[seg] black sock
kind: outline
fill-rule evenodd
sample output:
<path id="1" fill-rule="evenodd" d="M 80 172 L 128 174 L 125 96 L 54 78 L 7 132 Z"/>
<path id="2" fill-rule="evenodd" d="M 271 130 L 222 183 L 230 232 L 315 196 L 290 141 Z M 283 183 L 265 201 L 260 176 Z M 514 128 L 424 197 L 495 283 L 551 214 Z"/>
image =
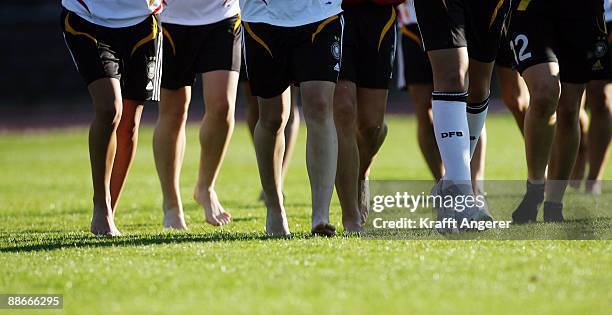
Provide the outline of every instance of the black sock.
<path id="1" fill-rule="evenodd" d="M 512 214 L 513 223 L 522 224 L 536 221 L 538 209 L 539 204 L 544 200 L 544 193 L 545 183 L 539 183 L 535 184 L 528 181 L 526 183 L 526 192 L 521 202 L 516 210 Z"/>

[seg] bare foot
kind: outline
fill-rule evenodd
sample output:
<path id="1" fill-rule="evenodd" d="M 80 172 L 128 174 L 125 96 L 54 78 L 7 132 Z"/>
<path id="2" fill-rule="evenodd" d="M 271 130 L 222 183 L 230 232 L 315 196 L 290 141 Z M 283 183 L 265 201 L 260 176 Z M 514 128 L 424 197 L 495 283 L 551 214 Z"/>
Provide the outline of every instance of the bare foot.
<path id="1" fill-rule="evenodd" d="M 163 227 L 166 229 L 187 230 L 187 226 L 185 222 L 184 215 L 182 209 L 169 209 L 164 206 L 164 212 Z"/>
<path id="2" fill-rule="evenodd" d="M 320 223 L 312 227 L 311 231 L 313 235 L 324 236 L 331 237 L 336 235 L 336 227 L 333 225 L 329 223 Z"/>
<path id="3" fill-rule="evenodd" d="M 266 233 L 271 236 L 289 236 L 290 234 L 288 223 L 285 211 L 282 207 L 280 210 L 276 209 L 267 209 L 266 224 Z"/>
<path id="4" fill-rule="evenodd" d="M 117 228 L 114 222 L 114 218 L 112 212 L 108 212 L 103 210 L 98 210 L 97 212 L 94 208 L 94 213 L 92 217 L 91 226 L 90 230 L 94 235 L 109 236 L 121 236 L 121 232 Z"/>
<path id="5" fill-rule="evenodd" d="M 361 224 L 361 222 L 343 222 L 344 231 L 350 233 L 358 233 L 362 232 L 363 228 L 363 227 Z M 361 221 L 361 219 L 358 220 Z"/>
<path id="6" fill-rule="evenodd" d="M 219 201 L 216 192 L 213 190 L 201 190 L 196 187 L 194 194 L 194 198 L 204 209 L 205 216 L 206 222 L 214 226 L 219 226 L 227 224 L 231 221 L 231 215 L 223 209 Z"/>

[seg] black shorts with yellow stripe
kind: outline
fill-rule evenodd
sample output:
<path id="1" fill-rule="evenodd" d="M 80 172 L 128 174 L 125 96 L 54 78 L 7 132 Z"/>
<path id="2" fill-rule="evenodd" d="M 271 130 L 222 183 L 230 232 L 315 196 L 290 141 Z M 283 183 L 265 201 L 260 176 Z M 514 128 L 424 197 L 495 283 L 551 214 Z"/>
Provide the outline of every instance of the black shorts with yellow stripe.
<path id="1" fill-rule="evenodd" d="M 163 28 L 164 40 L 163 72 L 162 87 L 168 89 L 176 89 L 186 86 L 191 86 L 194 82 L 196 74 L 219 70 L 240 71 L 241 55 L 241 34 L 240 17 L 237 15 L 212 24 L 191 26 L 165 23 Z"/>
<path id="2" fill-rule="evenodd" d="M 501 39 L 497 57 L 495 61 L 496 66 L 511 69 L 516 69 L 516 63 L 514 55 L 510 45 L 510 42 L 508 38 L 508 34 L 504 34 Z"/>
<path id="3" fill-rule="evenodd" d="M 404 25 L 401 30 L 402 37 L 402 66 L 403 76 L 406 86 L 417 84 L 433 84 L 433 78 L 431 66 L 429 59 L 423 48 L 419 29 L 417 24 L 410 24 L 408 25 Z"/>
<path id="4" fill-rule="evenodd" d="M 344 19 L 341 14 L 332 16 L 324 20 L 313 23 L 295 27 L 283 27 L 262 23 L 243 22 L 244 31 L 243 36 L 243 54 L 248 78 L 252 94 L 263 98 L 270 98 L 280 95 L 292 84 L 298 85 L 303 82 L 310 81 L 322 81 L 337 82 L 342 60 L 342 42 Z"/>
<path id="5" fill-rule="evenodd" d="M 132 26 L 119 28 L 110 28 L 91 23 L 74 13 L 64 9 L 61 14 L 61 25 L 66 43 L 79 73 L 87 85 L 101 78 L 114 78 L 120 80 L 122 98 L 140 101 L 151 100 L 159 100 L 161 77 L 161 56 L 162 52 L 161 35 L 161 26 L 157 16 L 150 16 L 142 22 Z"/>
<path id="6" fill-rule="evenodd" d="M 502 29 L 510 8 L 510 0 L 414 0 L 415 8 L 425 49 L 429 51 L 452 48 L 467 47 L 469 57 L 481 62 L 493 62 L 497 55 Z"/>
<path id="7" fill-rule="evenodd" d="M 339 79 L 355 82 L 358 87 L 377 89 L 388 89 L 393 70 L 397 36 L 395 7 L 390 5 L 361 4 L 363 5 L 353 5 L 344 7 L 345 26 L 343 48 L 342 68 Z"/>
<path id="8" fill-rule="evenodd" d="M 509 35 L 510 43 L 517 65 L 518 71 L 522 73 L 527 69 L 533 66 L 544 63 L 558 63 L 561 82 L 582 84 L 594 79 L 607 78 L 609 71 L 608 37 L 604 20 L 603 2 L 599 0 L 585 0 L 579 4 L 580 8 L 573 9 L 572 3 L 564 3 L 552 1 L 532 1 L 520 0 L 513 9 L 509 27 Z"/>

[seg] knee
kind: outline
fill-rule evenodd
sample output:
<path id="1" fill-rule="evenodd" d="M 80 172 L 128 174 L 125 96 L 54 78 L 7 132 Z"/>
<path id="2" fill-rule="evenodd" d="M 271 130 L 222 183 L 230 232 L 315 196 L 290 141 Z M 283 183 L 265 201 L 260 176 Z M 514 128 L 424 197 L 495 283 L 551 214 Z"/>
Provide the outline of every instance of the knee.
<path id="1" fill-rule="evenodd" d="M 288 115 L 278 112 L 269 112 L 271 113 L 261 112 L 256 125 L 258 129 L 261 128 L 278 133 L 283 131 L 287 123 Z"/>
<path id="2" fill-rule="evenodd" d="M 356 127 L 355 128 L 356 120 L 356 104 L 349 99 L 343 99 L 345 100 L 340 100 L 334 103 L 334 121 L 338 130 L 342 130 L 354 132 Z"/>
<path id="3" fill-rule="evenodd" d="M 537 118 L 547 118 L 552 117 L 555 113 L 559 98 L 560 92 L 560 87 L 558 82 L 553 80 L 541 80 L 531 86 L 530 91 L 530 109 Z"/>
<path id="4" fill-rule="evenodd" d="M 332 101 L 328 99 L 322 95 L 318 96 L 313 96 L 308 98 L 304 100 L 304 107 L 303 107 L 305 122 L 306 120 L 307 125 L 312 124 L 318 125 L 326 123 L 333 119 L 332 105 Z"/>
<path id="5" fill-rule="evenodd" d="M 590 111 L 593 116 L 605 115 L 607 116 L 611 115 L 612 109 L 611 107 L 612 95 L 608 95 L 611 93 L 606 93 L 606 86 L 600 87 L 602 86 L 592 87 L 589 85 L 587 88 L 587 100 Z"/>
<path id="6" fill-rule="evenodd" d="M 557 110 L 557 124 L 560 126 L 578 126 L 579 124 L 580 110 L 579 106 L 559 106 Z"/>
<path id="7" fill-rule="evenodd" d="M 358 124 L 358 131 L 361 136 L 365 138 L 377 138 L 379 134 L 381 134 L 387 128 L 384 120 L 362 119 Z"/>
<path id="8" fill-rule="evenodd" d="M 511 112 L 516 113 L 523 113 L 527 110 L 529 103 L 529 98 L 528 94 L 514 94 L 514 93 L 509 95 L 507 94 L 502 95 L 502 99 L 504 103 Z"/>
<path id="9" fill-rule="evenodd" d="M 219 100 L 206 104 L 205 115 L 205 119 L 211 119 L 219 122 L 234 123 L 234 109 L 229 100 L 225 99 L 223 100 Z"/>
<path id="10" fill-rule="evenodd" d="M 121 121 L 122 111 L 122 104 L 121 100 L 112 99 L 103 102 L 104 106 L 97 106 L 95 113 L 95 120 L 99 123 L 106 125 L 111 125 L 117 127 Z"/>
<path id="11" fill-rule="evenodd" d="M 173 126 L 181 126 L 186 122 L 188 114 L 187 113 L 188 111 L 186 107 L 182 107 L 162 108 L 160 107 L 159 117 L 159 121 L 167 124 Z"/>

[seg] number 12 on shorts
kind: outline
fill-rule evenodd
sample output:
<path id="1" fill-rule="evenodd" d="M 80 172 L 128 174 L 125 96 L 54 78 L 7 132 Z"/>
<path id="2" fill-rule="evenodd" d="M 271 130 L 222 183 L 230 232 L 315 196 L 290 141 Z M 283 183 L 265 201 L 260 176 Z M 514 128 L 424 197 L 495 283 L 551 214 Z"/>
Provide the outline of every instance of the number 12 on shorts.
<path id="1" fill-rule="evenodd" d="M 527 59 L 531 57 L 531 53 L 526 51 L 528 44 L 528 40 L 527 36 L 523 34 L 520 34 L 516 36 L 514 40 L 510 40 L 510 46 L 515 58 L 516 63 L 519 64 L 518 63 Z M 518 47 L 518 55 L 516 50 Z"/>

